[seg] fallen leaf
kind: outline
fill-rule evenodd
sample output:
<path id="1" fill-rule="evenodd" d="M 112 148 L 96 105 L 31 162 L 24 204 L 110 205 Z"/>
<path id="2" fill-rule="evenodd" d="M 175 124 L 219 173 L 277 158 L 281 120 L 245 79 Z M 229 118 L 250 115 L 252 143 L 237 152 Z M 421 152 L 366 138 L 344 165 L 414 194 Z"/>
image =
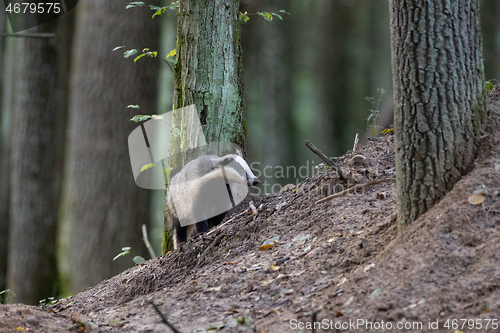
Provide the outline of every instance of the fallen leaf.
<path id="1" fill-rule="evenodd" d="M 365 272 L 365 273 L 373 267 L 376 265 L 373 263 L 370 264 L 364 267 L 363 271 Z"/>
<path id="2" fill-rule="evenodd" d="M 481 193 L 477 193 L 469 196 L 467 200 L 468 203 L 474 205 L 480 204 L 485 201 L 485 195 Z"/>
<path id="3" fill-rule="evenodd" d="M 288 295 L 293 294 L 295 290 L 293 289 L 292 289 L 285 288 L 281 289 L 281 291 L 284 295 Z"/>
<path id="4" fill-rule="evenodd" d="M 381 294 L 383 289 L 379 287 L 380 288 L 375 289 L 368 297 L 368 299 L 372 299 L 376 297 Z"/>
<path id="5" fill-rule="evenodd" d="M 274 272 L 280 269 L 280 267 L 278 266 L 271 265 L 270 268 L 270 270 Z"/>
<path id="6" fill-rule="evenodd" d="M 261 251 L 269 250 L 274 248 L 274 245 L 272 244 L 266 244 L 259 247 L 260 252 Z"/>

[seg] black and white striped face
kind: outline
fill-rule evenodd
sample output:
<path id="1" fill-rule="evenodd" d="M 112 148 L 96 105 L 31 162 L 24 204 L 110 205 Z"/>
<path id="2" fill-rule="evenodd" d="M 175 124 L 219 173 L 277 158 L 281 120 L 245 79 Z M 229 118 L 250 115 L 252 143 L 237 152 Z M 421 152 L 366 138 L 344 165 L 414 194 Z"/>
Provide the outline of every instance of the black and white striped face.
<path id="1" fill-rule="evenodd" d="M 247 185 L 250 186 L 256 186 L 260 181 L 252 172 L 250 168 L 246 162 L 242 157 L 238 156 L 237 156 L 233 159 L 242 167 L 246 174 Z"/>

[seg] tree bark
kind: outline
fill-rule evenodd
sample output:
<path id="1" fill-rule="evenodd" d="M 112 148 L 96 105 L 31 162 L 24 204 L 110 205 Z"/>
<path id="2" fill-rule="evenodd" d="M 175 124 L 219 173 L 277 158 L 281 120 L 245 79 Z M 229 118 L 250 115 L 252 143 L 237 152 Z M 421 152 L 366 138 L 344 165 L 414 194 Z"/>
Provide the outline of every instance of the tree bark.
<path id="1" fill-rule="evenodd" d="M 393 82 L 395 106 L 395 123 L 398 211 L 398 227 L 403 228 L 429 209 L 444 196 L 472 165 L 477 148 L 476 137 L 486 116 L 482 49 L 480 41 L 479 0 L 436 1 L 432 0 L 390 0 Z"/>
<path id="2" fill-rule="evenodd" d="M 38 304 L 39 300 L 57 294 L 57 273 L 55 253 L 57 222 L 57 207 L 59 195 L 58 180 L 61 170 L 56 170 L 56 118 L 60 110 L 57 104 L 57 53 L 54 40 L 46 39 L 32 39 L 24 38 L 17 41 L 15 66 L 19 66 L 18 75 L 15 79 L 15 98 L 11 118 L 11 137 L 10 210 L 9 249 L 7 277 L 7 287 L 15 293 L 16 297 L 8 300 L 28 304 Z M 37 33 L 54 32 L 54 24 L 49 23 L 33 29 Z"/>
<path id="3" fill-rule="evenodd" d="M 8 230 L 10 221 L 9 218 L 9 178 L 8 163 L 9 159 L 8 142 L 8 126 L 4 126 L 4 122 L 8 117 L 8 109 L 10 108 L 5 97 L 4 90 L 4 86 L 12 83 L 12 70 L 4 71 L 4 56 L 7 52 L 5 38 L 0 38 L 0 71 L 1 75 L 0 90 L 0 104 L 1 108 L 0 113 L 0 291 L 6 289 L 6 282 L 8 250 Z M 0 32 L 5 33 L 7 15 L 0 15 Z M 4 296 L 0 296 L 0 303 L 1 303 Z"/>
<path id="4" fill-rule="evenodd" d="M 204 152 L 220 156 L 234 151 L 232 144 L 237 144 L 244 152 L 246 129 L 244 114 L 242 52 L 241 50 L 239 12 L 239 0 L 216 0 L 209 2 L 197 0 L 181 0 L 178 17 L 177 54 L 177 62 L 174 68 L 174 110 L 195 104 L 206 142 L 210 147 Z M 180 136 L 171 136 L 169 166 L 172 170 L 171 177 L 186 164 L 200 154 L 196 151 L 177 154 L 182 147 L 191 146 L 188 141 L 193 138 L 192 133 L 184 132 L 185 119 L 178 119 L 174 112 L 173 123 L 182 124 Z M 172 249 L 171 236 L 168 232 L 171 228 L 171 222 L 165 213 L 165 232 L 162 247 L 164 252 Z"/>
<path id="5" fill-rule="evenodd" d="M 208 5 L 205 1 L 197 0 L 180 1 L 177 47 L 178 60 L 174 70 L 175 79 L 174 86 L 174 110 L 195 103 L 207 142 L 230 142 L 245 147 L 245 128 L 243 111 L 244 107 L 243 92 L 243 73 L 240 34 L 240 23 L 238 19 L 239 7 L 239 0 L 215 0 Z"/>
<path id="6" fill-rule="evenodd" d="M 137 63 L 123 57 L 123 50 L 112 52 L 115 46 L 125 45 L 129 48 L 157 50 L 158 20 L 151 19 L 151 11 L 144 8 L 125 9 L 126 3 L 111 1 L 89 0 L 80 3 L 77 7 L 76 33 L 74 43 L 71 88 L 71 98 L 68 121 L 68 134 L 64 196 L 61 212 L 63 223 L 70 225 L 69 242 L 61 243 L 62 251 L 70 255 L 64 260 L 67 264 L 64 277 L 68 284 L 66 292 L 76 292 L 95 284 L 133 265 L 131 256 L 112 261 L 113 257 L 125 246 L 132 246 L 132 254 L 147 256 L 147 251 L 141 240 L 141 225 L 149 220 L 149 191 L 137 187 L 134 182 L 128 153 L 127 140 L 129 134 L 137 125 L 129 120 L 135 114 L 156 114 L 156 83 L 158 67 L 163 65 L 158 59 L 142 58 Z M 131 104 L 140 104 L 141 111 L 125 108 Z"/>

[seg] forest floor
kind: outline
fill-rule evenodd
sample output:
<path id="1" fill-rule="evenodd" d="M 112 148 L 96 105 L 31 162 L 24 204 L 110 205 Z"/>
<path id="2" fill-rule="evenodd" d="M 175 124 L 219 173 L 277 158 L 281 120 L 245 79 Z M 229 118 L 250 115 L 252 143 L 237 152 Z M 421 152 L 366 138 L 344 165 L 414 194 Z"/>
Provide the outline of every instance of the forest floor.
<path id="1" fill-rule="evenodd" d="M 310 331 L 312 323 L 316 321 L 316 331 L 374 332 L 403 331 L 439 332 L 498 331 L 500 315 L 500 130 L 500 84 L 490 95 L 488 119 L 475 165 L 438 204 L 398 234 L 395 221 L 396 191 L 394 182 L 383 182 L 321 204 L 315 203 L 333 191 L 339 192 L 342 182 L 333 170 L 324 170 L 296 186 L 288 185 L 279 193 L 267 196 L 256 202 L 257 214 L 243 214 L 209 234 L 194 238 L 179 251 L 147 261 L 78 294 L 60 301 L 48 310 L 20 304 L 0 306 L 0 332 L 26 331 L 41 332 L 170 332 L 153 307 L 152 301 L 180 332 L 275 332 Z M 388 135 L 340 158 L 338 163 L 361 183 L 395 176 L 394 136 Z M 487 193 L 469 198 L 476 189 Z M 273 244 L 266 251 L 261 246 L 266 242 Z"/>

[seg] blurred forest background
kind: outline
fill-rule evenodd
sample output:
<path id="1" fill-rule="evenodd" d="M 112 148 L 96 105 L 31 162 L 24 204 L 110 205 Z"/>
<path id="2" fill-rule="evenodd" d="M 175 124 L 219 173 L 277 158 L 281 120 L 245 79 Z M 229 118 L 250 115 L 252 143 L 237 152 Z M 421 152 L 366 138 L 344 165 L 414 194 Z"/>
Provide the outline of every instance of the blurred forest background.
<path id="1" fill-rule="evenodd" d="M 149 257 L 142 241 L 141 224 L 146 224 L 158 255 L 163 223 L 163 192 L 140 189 L 135 185 L 129 160 L 127 142 L 128 134 L 138 125 L 129 121 L 134 114 L 161 114 L 172 110 L 173 76 L 169 67 L 160 59 L 144 58 L 135 63 L 123 57 L 123 50 L 112 52 L 114 46 L 125 45 L 130 48 L 158 50 L 163 58 L 175 47 L 176 13 L 172 11 L 153 19 L 149 7 L 125 9 L 129 1 L 81 0 L 76 9 L 53 22 L 22 32 L 55 34 L 48 38 L 17 38 L 10 36 L 10 27 L 4 14 L 0 16 L 0 71 L 1 75 L 0 162 L 0 290 L 11 289 L 0 295 L 0 300 L 33 304 L 49 296 L 64 296 L 78 292 L 133 265 L 132 256 L 112 260 L 124 246 L 132 246 L 131 254 Z M 241 12 L 248 12 L 250 20 L 243 24 L 242 38 L 248 130 L 247 143 L 248 162 L 261 171 L 267 166 L 267 175 L 260 175 L 262 193 L 276 192 L 284 184 L 297 182 L 311 176 L 318 161 L 304 145 L 304 140 L 310 140 L 329 156 L 340 156 L 352 147 L 356 132 L 364 142 L 371 132 L 367 127 L 367 119 L 373 106 L 364 99 L 369 96 L 379 99 L 378 87 L 385 90 L 380 103 L 379 127 L 392 126 L 392 84 L 388 0 L 241 0 Z M 500 79 L 500 1 L 483 0 L 481 6 L 486 79 Z M 269 22 L 254 13 L 260 11 L 279 13 L 282 8 L 291 14 Z M 275 174 L 279 167 L 305 167 L 301 174 Z M 126 108 L 130 104 L 141 105 L 140 111 Z"/>

